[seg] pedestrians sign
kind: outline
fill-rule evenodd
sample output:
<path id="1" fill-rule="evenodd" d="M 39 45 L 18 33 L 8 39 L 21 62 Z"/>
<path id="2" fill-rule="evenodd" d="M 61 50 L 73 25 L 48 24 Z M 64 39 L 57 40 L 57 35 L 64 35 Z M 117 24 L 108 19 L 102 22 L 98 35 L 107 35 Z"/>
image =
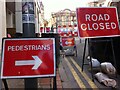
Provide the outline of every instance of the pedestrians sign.
<path id="1" fill-rule="evenodd" d="M 21 78 L 44 77 L 55 76 L 55 46 L 55 42 L 54 38 L 22 38 L 18 39 L 3 39 L 2 56 L 2 65 L 1 74 L 1 78 Z"/>
<path id="2" fill-rule="evenodd" d="M 117 12 L 116 8 L 112 7 L 91 7 L 89 8 L 77 8 L 77 19 L 79 32 L 79 36 L 82 37 L 88 37 L 86 38 L 93 37 L 105 37 L 116 36 L 120 35 L 120 33 L 118 21 Z"/>
<path id="3" fill-rule="evenodd" d="M 72 37 L 62 37 L 62 46 L 74 46 L 75 45 L 74 38 Z"/>

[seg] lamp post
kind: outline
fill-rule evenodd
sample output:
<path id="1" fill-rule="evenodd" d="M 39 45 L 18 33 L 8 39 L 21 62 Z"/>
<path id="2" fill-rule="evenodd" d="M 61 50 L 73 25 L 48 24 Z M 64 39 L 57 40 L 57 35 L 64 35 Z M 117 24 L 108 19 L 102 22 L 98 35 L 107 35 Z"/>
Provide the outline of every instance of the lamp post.
<path id="1" fill-rule="evenodd" d="M 23 30 L 23 37 L 26 37 L 24 38 L 29 37 L 36 37 L 35 32 L 35 24 L 34 9 L 34 4 L 33 0 L 22 0 L 22 16 Z M 25 83 L 25 90 L 27 90 L 31 88 L 35 88 L 33 89 L 37 90 L 38 86 L 37 85 L 37 79 L 35 78 L 29 79 L 31 78 L 26 78 L 28 79 L 24 79 Z"/>
<path id="2" fill-rule="evenodd" d="M 58 28 L 58 24 L 56 19 L 56 33 L 58 33 L 58 29 L 57 31 Z"/>
<path id="3" fill-rule="evenodd" d="M 22 16 L 23 30 L 23 37 L 35 37 L 36 36 L 35 33 L 35 23 L 34 10 L 34 4 L 33 0 L 22 0 Z"/>
<path id="4" fill-rule="evenodd" d="M 44 34 L 46 30 L 46 26 L 48 25 L 48 21 L 46 20 L 44 20 Z"/>
<path id="5" fill-rule="evenodd" d="M 44 23 L 44 34 L 46 30 L 46 23 Z"/>
<path id="6" fill-rule="evenodd" d="M 56 33 L 58 33 L 58 21 L 59 15 L 58 14 L 60 13 L 56 13 Z"/>

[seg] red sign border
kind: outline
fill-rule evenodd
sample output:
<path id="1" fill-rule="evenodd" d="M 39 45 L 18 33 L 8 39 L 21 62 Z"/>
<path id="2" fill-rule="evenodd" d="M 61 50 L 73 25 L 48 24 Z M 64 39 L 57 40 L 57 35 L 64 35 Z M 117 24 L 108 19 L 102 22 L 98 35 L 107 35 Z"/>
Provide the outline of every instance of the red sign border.
<path id="1" fill-rule="evenodd" d="M 37 77 L 35 78 L 46 77 L 55 77 L 56 75 L 56 61 L 55 52 L 56 54 L 55 49 L 55 38 L 3 38 L 2 41 L 2 46 L 1 59 L 1 79 L 10 79 L 23 78 L 34 78 Z M 32 75 L 24 76 L 3 76 L 3 72 L 4 62 L 5 64 L 4 59 L 4 51 L 5 41 L 8 40 L 49 40 L 47 39 L 52 39 L 53 41 L 53 47 L 54 51 L 53 49 L 54 53 L 53 55 L 54 59 L 54 73 L 53 74 L 43 75 L 34 75 L 30 76 Z"/>

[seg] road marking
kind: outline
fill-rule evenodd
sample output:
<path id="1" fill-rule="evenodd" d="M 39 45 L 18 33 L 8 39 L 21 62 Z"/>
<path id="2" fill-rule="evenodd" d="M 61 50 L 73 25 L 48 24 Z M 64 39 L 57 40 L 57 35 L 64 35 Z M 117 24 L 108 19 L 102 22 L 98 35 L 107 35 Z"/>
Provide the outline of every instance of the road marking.
<path id="1" fill-rule="evenodd" d="M 82 73 L 82 70 L 80 66 L 73 60 L 74 59 L 70 57 L 70 58 L 73 63 L 77 68 L 82 75 L 86 80 L 91 87 L 92 88 L 97 90 L 98 88 L 95 84 L 88 76 L 84 71 Z"/>
<path id="2" fill-rule="evenodd" d="M 66 57 L 64 58 L 67 63 L 67 64 L 70 69 L 70 70 L 74 77 L 80 88 L 84 88 L 85 90 L 86 87 L 82 81 L 79 77 L 76 72 L 73 68 L 69 61 L 68 61 Z"/>

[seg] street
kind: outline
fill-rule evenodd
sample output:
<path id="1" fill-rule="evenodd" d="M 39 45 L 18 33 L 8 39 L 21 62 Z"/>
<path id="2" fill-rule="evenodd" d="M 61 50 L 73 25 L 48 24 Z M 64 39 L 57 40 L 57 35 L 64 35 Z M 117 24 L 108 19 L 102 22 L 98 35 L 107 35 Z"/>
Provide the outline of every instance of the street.
<path id="1" fill-rule="evenodd" d="M 25 89 L 47 89 L 72 89 L 106 89 L 110 90 L 115 89 L 120 89 L 120 54 L 119 56 L 120 47 L 120 0 L 78 0 L 74 1 L 66 0 L 22 0 L 19 1 L 15 0 L 0 0 L 0 13 L 1 11 L 0 20 L 0 41 L 1 39 L 0 46 L 0 90 Z"/>

